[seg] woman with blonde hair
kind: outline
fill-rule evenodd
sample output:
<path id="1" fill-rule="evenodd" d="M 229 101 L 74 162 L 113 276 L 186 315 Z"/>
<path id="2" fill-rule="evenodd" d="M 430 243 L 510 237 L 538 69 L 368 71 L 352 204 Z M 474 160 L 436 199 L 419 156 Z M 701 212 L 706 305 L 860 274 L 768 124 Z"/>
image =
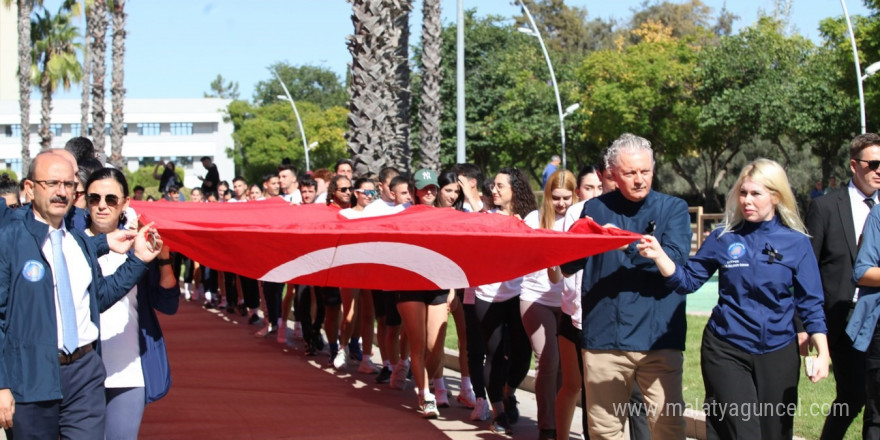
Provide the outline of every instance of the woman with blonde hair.
<path id="1" fill-rule="evenodd" d="M 800 364 L 794 318 L 796 312 L 810 337 L 810 345 L 818 350 L 817 356 L 808 358 L 805 371 L 811 382 L 817 382 L 828 375 L 829 358 L 821 283 L 816 259 L 784 170 L 778 163 L 767 159 L 757 159 L 744 167 L 727 199 L 723 226 L 713 231 L 694 257 L 690 258 L 684 267 L 679 267 L 668 258 L 655 237 L 645 234 L 638 246 L 641 255 L 654 261 L 671 286 L 679 293 L 695 292 L 717 269 L 719 273 L 719 299 L 704 331 L 701 352 L 701 364 L 706 393 L 705 403 L 709 431 L 721 439 L 750 438 L 775 439 L 791 439 L 793 434 L 793 416 L 797 401 L 797 388 Z"/>
<path id="2" fill-rule="evenodd" d="M 537 375 L 535 385 L 535 394 L 538 409 L 537 420 L 539 431 L 539 439 L 556 439 L 555 402 L 559 383 L 560 359 L 557 338 L 559 321 L 562 316 L 562 293 L 563 285 L 561 281 L 551 282 L 548 276 L 548 270 L 558 271 L 558 268 L 540 270 L 524 276 L 520 292 L 520 316 L 535 355 Z M 533 211 L 525 217 L 524 222 L 532 228 L 550 229 L 562 232 L 567 209 L 577 201 L 577 181 L 573 173 L 567 170 L 560 170 L 553 173 L 548 179 L 544 188 L 543 200 L 540 210 Z"/>

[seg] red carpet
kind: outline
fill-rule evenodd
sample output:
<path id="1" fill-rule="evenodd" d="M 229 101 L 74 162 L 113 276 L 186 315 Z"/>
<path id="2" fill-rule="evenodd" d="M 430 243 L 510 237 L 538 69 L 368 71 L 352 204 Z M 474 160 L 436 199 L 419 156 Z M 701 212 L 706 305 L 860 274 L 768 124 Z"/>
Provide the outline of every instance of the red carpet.
<path id="1" fill-rule="evenodd" d="M 310 365 L 309 360 L 326 363 L 328 356 L 306 357 L 301 350 L 284 349 L 274 339 L 257 339 L 252 335 L 258 328 L 246 324 L 241 316 L 229 317 L 239 324 L 225 321 L 221 316 L 207 312 L 193 303 L 183 303 L 175 316 L 160 316 L 171 365 L 173 384 L 167 396 L 146 408 L 140 434 L 142 439 L 249 439 L 253 438 L 268 439 L 413 439 L 426 440 L 447 438 L 438 428 L 421 418 L 413 407 L 417 401 L 411 388 L 403 392 L 375 386 L 372 376 L 355 372 L 339 376 Z"/>

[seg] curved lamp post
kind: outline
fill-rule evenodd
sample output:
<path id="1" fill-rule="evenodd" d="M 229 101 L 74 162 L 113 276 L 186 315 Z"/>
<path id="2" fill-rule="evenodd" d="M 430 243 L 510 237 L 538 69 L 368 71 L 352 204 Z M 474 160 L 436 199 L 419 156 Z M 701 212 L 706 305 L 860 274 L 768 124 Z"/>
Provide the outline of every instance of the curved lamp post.
<path id="1" fill-rule="evenodd" d="M 857 84 L 860 106 L 860 114 L 861 132 L 862 134 L 866 133 L 866 116 L 864 94 L 862 81 L 871 74 L 866 75 L 863 77 L 861 69 L 857 46 L 850 18 L 845 0 L 841 0 L 841 4 L 844 12 L 853 53 L 855 66 L 855 70 L 857 77 Z"/>
<path id="2" fill-rule="evenodd" d="M 285 96 L 278 95 L 277 99 L 289 101 L 293 109 L 301 134 L 304 151 L 305 164 L 307 174 L 310 170 L 309 155 L 309 149 L 300 116 L 294 101 L 284 83 L 281 79 L 277 72 L 273 71 L 273 73 L 281 85 L 285 93 Z"/>
<path id="3" fill-rule="evenodd" d="M 522 27 L 518 28 L 518 31 L 538 38 L 539 42 L 549 70 L 557 104 L 557 108 L 559 117 L 561 138 L 561 149 L 562 169 L 566 169 L 567 161 L 566 157 L 564 119 L 567 115 L 579 108 L 578 104 L 568 107 L 565 112 L 563 110 L 555 74 L 547 49 L 530 12 L 522 1 L 518 0 L 522 10 L 526 16 L 530 24 L 530 28 Z"/>

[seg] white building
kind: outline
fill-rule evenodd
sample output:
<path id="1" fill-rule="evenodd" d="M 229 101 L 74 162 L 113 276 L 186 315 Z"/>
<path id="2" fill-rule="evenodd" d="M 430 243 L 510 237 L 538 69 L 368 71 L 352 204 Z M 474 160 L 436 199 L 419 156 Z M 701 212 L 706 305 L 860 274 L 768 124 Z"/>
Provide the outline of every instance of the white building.
<path id="1" fill-rule="evenodd" d="M 129 170 L 134 171 L 143 166 L 152 169 L 159 160 L 172 161 L 185 172 L 184 186 L 192 188 L 201 185 L 199 178 L 207 173 L 199 160 L 203 156 L 211 156 L 218 169 L 221 180 L 231 181 L 234 176 L 234 163 L 227 153 L 233 144 L 232 136 L 233 126 L 231 122 L 224 122 L 224 112 L 230 101 L 216 98 L 201 98 L 197 99 L 126 99 L 124 104 L 126 133 L 123 142 L 123 152 Z M 1 100 L 0 105 L 0 171 L 11 168 L 21 179 L 21 149 L 20 114 L 17 100 Z M 68 100 L 53 100 L 53 111 L 52 115 L 53 147 L 62 148 L 67 140 L 80 135 L 91 137 L 81 126 L 80 99 Z M 40 100 L 32 100 L 30 116 L 31 126 L 31 157 L 35 156 L 40 150 Z M 109 119 L 107 122 L 105 156 L 110 157 Z M 106 115 L 110 116 L 110 104 L 108 99 Z"/>

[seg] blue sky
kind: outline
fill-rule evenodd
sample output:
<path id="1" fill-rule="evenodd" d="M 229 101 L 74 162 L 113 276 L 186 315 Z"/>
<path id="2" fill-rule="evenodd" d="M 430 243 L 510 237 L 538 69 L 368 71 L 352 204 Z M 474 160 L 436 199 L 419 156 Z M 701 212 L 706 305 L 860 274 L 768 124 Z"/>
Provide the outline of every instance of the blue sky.
<path id="1" fill-rule="evenodd" d="M 252 99 L 254 84 L 271 77 L 266 67 L 277 61 L 286 61 L 295 65 L 308 64 L 328 67 L 341 76 L 351 59 L 345 39 L 352 31 L 350 4 L 343 0 L 131 0 L 125 3 L 128 14 L 125 84 L 129 98 L 184 98 L 201 97 L 217 74 L 239 83 L 242 98 Z M 839 0 L 793 0 L 792 21 L 800 33 L 816 41 L 818 24 L 823 18 L 843 15 Z M 589 16 L 627 20 L 643 0 L 566 0 L 568 4 L 587 8 Z M 735 25 L 736 30 L 757 20 L 759 10 L 772 11 L 772 0 L 731 0 L 726 2 L 729 9 L 741 17 Z M 520 12 L 511 0 L 464 0 L 465 8 L 476 8 L 480 15 L 493 14 L 512 17 Z M 417 1 L 411 23 L 413 45 L 420 34 L 422 1 Z M 454 22 L 456 14 L 456 0 L 443 0 L 443 24 Z M 850 15 L 867 14 L 861 0 L 847 0 Z M 717 12 L 725 4 L 725 0 L 703 0 Z M 75 86 L 69 93 L 60 92 L 59 98 L 80 97 L 79 89 Z"/>

